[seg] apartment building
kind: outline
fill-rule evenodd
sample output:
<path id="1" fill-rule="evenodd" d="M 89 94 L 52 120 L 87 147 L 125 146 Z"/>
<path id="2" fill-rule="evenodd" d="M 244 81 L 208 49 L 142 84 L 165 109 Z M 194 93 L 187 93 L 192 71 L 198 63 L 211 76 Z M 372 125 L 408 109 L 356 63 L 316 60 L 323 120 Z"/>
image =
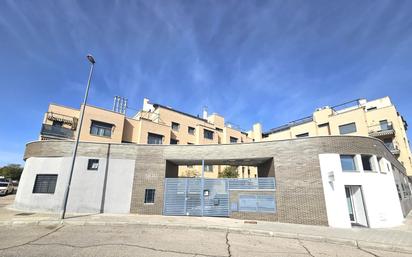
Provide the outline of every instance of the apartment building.
<path id="1" fill-rule="evenodd" d="M 254 141 L 246 133 L 225 122 L 225 118 L 215 113 L 208 115 L 207 110 L 203 110 L 202 118 L 160 104 L 150 103 L 148 99 L 144 99 L 142 110 L 132 117 L 127 117 L 123 111 L 118 112 L 87 105 L 85 110 L 82 129 L 80 135 L 80 140 L 88 142 L 113 143 L 156 144 L 181 144 L 185 145 L 230 144 Z M 50 104 L 48 110 L 45 114 L 39 140 L 60 140 L 75 139 L 81 109 L 75 109 L 55 104 Z M 201 165 L 196 164 L 192 165 L 179 166 L 179 175 L 188 177 L 201 176 Z M 257 167 L 239 166 L 238 173 L 240 178 L 253 178 L 257 176 Z M 205 177 L 215 177 L 227 167 L 227 165 L 205 165 Z"/>
<path id="2" fill-rule="evenodd" d="M 255 125 L 253 131 L 248 134 L 257 141 L 267 141 L 319 136 L 342 135 L 347 135 L 368 136 L 377 138 L 383 141 L 386 146 L 390 151 L 406 169 L 408 175 L 412 176 L 412 157 L 408 138 L 406 133 L 408 125 L 404 118 L 400 115 L 396 108 L 391 101 L 389 97 L 385 97 L 367 102 L 365 98 L 330 107 L 328 106 L 319 108 L 310 116 L 296 120 L 262 133 L 262 138 L 259 137 L 260 125 Z"/>

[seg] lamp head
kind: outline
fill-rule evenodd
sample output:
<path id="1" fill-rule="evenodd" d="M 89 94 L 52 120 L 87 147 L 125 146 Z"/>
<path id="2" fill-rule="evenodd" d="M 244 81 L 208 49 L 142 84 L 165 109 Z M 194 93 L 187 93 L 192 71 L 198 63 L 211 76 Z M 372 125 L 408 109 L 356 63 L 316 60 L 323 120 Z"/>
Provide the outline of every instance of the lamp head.
<path id="1" fill-rule="evenodd" d="M 87 58 L 91 64 L 95 64 L 95 61 L 92 55 L 88 54 L 87 57 Z"/>

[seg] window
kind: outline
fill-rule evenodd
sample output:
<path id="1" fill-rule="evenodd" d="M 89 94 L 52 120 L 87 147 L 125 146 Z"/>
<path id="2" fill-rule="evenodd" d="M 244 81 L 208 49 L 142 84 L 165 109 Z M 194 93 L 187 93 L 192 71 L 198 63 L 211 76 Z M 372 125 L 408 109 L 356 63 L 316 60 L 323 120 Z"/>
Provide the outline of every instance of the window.
<path id="1" fill-rule="evenodd" d="M 98 170 L 99 164 L 99 159 L 90 159 L 89 158 L 88 163 L 87 169 L 90 170 Z"/>
<path id="2" fill-rule="evenodd" d="M 220 132 L 223 132 L 223 129 L 216 127 L 215 129 Z"/>
<path id="3" fill-rule="evenodd" d="M 108 137 L 112 137 L 111 136 L 113 125 L 111 124 L 106 123 L 97 121 L 92 121 L 91 127 L 90 130 L 90 134 L 98 136 Z"/>
<path id="4" fill-rule="evenodd" d="M 170 144 L 178 144 L 179 141 L 175 139 L 170 139 Z"/>
<path id="5" fill-rule="evenodd" d="M 195 133 L 195 128 L 193 127 L 188 127 L 188 133 L 192 135 L 196 134 Z"/>
<path id="6" fill-rule="evenodd" d="M 296 135 L 297 138 L 306 137 L 310 136 L 309 135 L 309 133 L 304 133 Z"/>
<path id="7" fill-rule="evenodd" d="M 213 140 L 213 133 L 215 132 L 205 129 L 204 130 L 204 138 L 207 139 Z"/>
<path id="8" fill-rule="evenodd" d="M 187 142 L 188 145 L 193 145 L 195 143 Z"/>
<path id="9" fill-rule="evenodd" d="M 52 174 L 37 174 L 36 177 L 32 193 L 37 193 L 54 194 L 57 180 L 58 175 Z"/>
<path id="10" fill-rule="evenodd" d="M 352 122 L 354 123 L 352 123 L 341 125 L 339 127 L 339 131 L 341 135 L 353 133 L 357 131 L 356 127 L 356 123 Z"/>
<path id="11" fill-rule="evenodd" d="M 163 142 L 163 136 L 161 135 L 156 134 L 152 133 L 148 133 L 148 144 L 162 144 Z"/>
<path id="12" fill-rule="evenodd" d="M 381 130 L 384 130 L 382 131 L 392 129 L 390 125 L 387 120 L 382 120 L 378 123 L 380 123 L 380 126 Z"/>
<path id="13" fill-rule="evenodd" d="M 374 170 L 373 167 L 373 160 L 371 155 L 361 155 L 361 158 L 364 172 L 365 171 L 370 171 Z"/>
<path id="14" fill-rule="evenodd" d="M 63 121 L 60 121 L 54 120 L 52 124 L 52 126 L 58 127 L 62 127 L 63 125 Z"/>
<path id="15" fill-rule="evenodd" d="M 370 111 L 375 110 L 378 108 L 376 107 L 371 107 L 366 109 L 368 110 L 366 111 Z"/>
<path id="16" fill-rule="evenodd" d="M 213 165 L 204 165 L 204 171 L 207 172 L 213 172 Z"/>
<path id="17" fill-rule="evenodd" d="M 391 138 L 387 138 L 383 140 L 385 146 L 390 150 L 394 150 L 395 148 L 393 142 Z"/>
<path id="18" fill-rule="evenodd" d="M 171 126 L 172 130 L 177 131 L 179 131 L 180 125 L 179 123 L 173 122 L 172 122 Z"/>
<path id="19" fill-rule="evenodd" d="M 230 143 L 232 144 L 233 143 L 237 143 L 238 141 L 238 139 L 234 137 L 230 137 Z"/>
<path id="20" fill-rule="evenodd" d="M 155 195 L 155 189 L 145 189 L 145 196 L 144 203 L 154 203 Z"/>
<path id="21" fill-rule="evenodd" d="M 354 171 L 358 170 L 356 168 L 355 159 L 355 155 L 340 155 L 341 164 L 343 172 L 344 171 Z"/>

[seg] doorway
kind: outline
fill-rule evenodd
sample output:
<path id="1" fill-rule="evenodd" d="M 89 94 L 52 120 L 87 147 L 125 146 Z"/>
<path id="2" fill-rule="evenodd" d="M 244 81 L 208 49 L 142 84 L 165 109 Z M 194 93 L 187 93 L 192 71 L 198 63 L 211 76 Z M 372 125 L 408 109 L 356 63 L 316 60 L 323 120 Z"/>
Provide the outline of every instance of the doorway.
<path id="1" fill-rule="evenodd" d="M 368 223 L 366 211 L 363 199 L 362 187 L 357 185 L 353 185 L 349 186 L 345 186 L 345 191 L 347 204 L 349 215 L 349 216 L 352 226 L 359 226 L 368 227 Z"/>

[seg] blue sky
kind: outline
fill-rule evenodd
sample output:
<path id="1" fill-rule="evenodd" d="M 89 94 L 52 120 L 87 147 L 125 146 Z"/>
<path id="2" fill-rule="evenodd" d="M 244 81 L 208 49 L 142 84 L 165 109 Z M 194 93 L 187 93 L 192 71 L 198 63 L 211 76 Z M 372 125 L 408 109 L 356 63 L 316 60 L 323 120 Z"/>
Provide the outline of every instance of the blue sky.
<path id="1" fill-rule="evenodd" d="M 412 123 L 412 1 L 275 1 L 199 1 L 152 1 L 75 1 L 69 0 L 15 1 L 1 0 L 0 5 L 0 85 L 1 89 L 0 114 L 0 166 L 9 163 L 21 163 L 25 143 L 38 138 L 43 115 L 50 101 L 78 108 L 82 99 L 89 68 L 85 55 L 92 52 L 97 62 L 88 103 L 111 109 L 114 95 L 127 96 L 131 108 L 140 109 L 144 97 L 192 114 L 200 114 L 203 106 L 208 106 L 210 112 L 217 112 L 225 116 L 227 120 L 248 130 L 254 122 L 262 122 L 265 130 L 310 114 L 317 107 L 332 105 L 359 98 L 373 99 L 389 95 L 405 118 Z"/>

